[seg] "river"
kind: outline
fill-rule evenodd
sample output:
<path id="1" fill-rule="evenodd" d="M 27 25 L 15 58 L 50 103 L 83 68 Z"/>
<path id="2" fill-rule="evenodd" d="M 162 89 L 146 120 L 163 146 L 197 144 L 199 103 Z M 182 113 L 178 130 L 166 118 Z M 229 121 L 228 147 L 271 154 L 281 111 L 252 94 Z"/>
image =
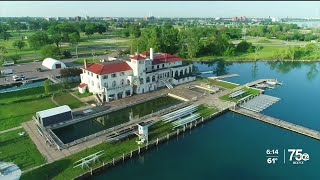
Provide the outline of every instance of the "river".
<path id="1" fill-rule="evenodd" d="M 208 123 L 160 146 L 138 157 L 134 158 L 99 175 L 93 177 L 93 179 L 129 179 L 152 180 L 174 179 L 178 180 L 211 179 L 300 179 L 320 179 L 318 168 L 320 164 L 320 141 L 298 134 L 240 115 L 229 112 L 214 119 Z M 240 77 L 225 79 L 233 82 L 243 84 L 247 82 L 262 78 L 274 78 L 283 83 L 283 85 L 273 90 L 268 90 L 266 94 L 282 98 L 279 102 L 273 105 L 261 113 L 315 129 L 320 131 L 319 102 L 320 78 L 319 74 L 320 63 L 263 62 L 233 63 L 220 61 L 215 63 L 194 63 L 198 70 L 205 71 L 213 70 L 218 75 L 238 73 Z M 309 154 L 310 160 L 298 165 L 289 160 L 290 154 L 287 149 L 302 149 L 303 153 Z M 275 164 L 267 164 L 267 149 L 279 150 L 278 159 Z"/>

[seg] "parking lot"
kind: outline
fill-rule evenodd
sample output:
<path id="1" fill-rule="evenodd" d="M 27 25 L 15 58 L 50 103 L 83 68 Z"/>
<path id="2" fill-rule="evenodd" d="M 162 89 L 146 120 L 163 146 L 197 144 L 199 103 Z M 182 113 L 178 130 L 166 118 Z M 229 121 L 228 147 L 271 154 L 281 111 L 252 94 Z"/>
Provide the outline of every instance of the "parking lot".
<path id="1" fill-rule="evenodd" d="M 55 70 L 49 70 L 42 66 L 41 62 L 31 62 L 33 63 L 19 64 L 12 66 L 2 67 L 1 70 L 6 69 L 13 69 L 14 73 L 15 74 L 8 75 L 1 77 L 0 78 L 0 85 L 10 84 L 15 82 L 12 77 L 14 75 L 24 75 L 28 80 L 33 79 L 40 79 L 45 78 L 49 76 L 55 75 L 59 75 L 59 69 Z M 40 68 L 43 70 L 40 72 L 35 69 Z"/>

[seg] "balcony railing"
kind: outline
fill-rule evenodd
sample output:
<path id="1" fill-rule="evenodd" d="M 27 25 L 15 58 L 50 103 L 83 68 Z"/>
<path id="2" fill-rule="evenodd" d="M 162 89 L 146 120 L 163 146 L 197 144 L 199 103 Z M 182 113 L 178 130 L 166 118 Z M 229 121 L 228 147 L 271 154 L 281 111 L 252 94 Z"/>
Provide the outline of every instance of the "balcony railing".
<path id="1" fill-rule="evenodd" d="M 105 86 L 104 89 L 107 90 L 111 90 L 120 89 L 124 89 L 128 87 L 132 87 L 132 85 L 130 84 L 126 84 L 118 86 L 115 86 L 111 87 L 113 86 L 106 88 Z"/>

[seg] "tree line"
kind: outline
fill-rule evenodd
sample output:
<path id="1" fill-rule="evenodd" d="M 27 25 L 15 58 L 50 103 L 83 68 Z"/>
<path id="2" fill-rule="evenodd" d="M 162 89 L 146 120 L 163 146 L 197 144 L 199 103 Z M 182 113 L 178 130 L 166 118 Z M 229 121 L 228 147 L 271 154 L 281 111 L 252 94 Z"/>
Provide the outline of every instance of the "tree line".
<path id="1" fill-rule="evenodd" d="M 189 58 L 193 58 L 201 56 L 211 56 L 213 55 L 220 56 L 222 55 L 229 56 L 233 55 L 238 52 L 244 52 L 253 51 L 253 47 L 251 43 L 244 41 L 235 46 L 231 41 L 232 35 L 229 29 L 221 28 L 223 29 L 218 29 L 215 27 L 188 27 L 176 28 L 167 23 L 162 26 L 150 26 L 142 30 L 139 37 L 138 35 L 132 40 L 131 45 L 131 55 L 135 52 L 140 52 L 147 51 L 151 46 L 157 52 L 165 52 L 173 54 L 177 54 L 182 57 Z"/>

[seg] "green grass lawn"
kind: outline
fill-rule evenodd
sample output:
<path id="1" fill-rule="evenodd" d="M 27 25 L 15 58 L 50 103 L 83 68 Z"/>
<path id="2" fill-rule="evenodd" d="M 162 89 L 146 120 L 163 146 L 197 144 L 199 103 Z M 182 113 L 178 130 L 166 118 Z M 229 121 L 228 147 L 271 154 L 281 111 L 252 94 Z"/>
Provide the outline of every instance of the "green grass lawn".
<path id="1" fill-rule="evenodd" d="M 44 158 L 40 153 L 26 133 L 24 136 L 19 136 L 18 133 L 24 131 L 22 128 L 20 129 L 1 134 L 0 135 L 0 157 L 1 161 L 10 162 L 12 162 L 18 165 L 22 170 L 26 170 L 28 169 L 45 163 L 45 159 Z"/>
<path id="2" fill-rule="evenodd" d="M 198 108 L 197 114 L 198 112 L 200 115 L 201 116 L 204 118 L 206 118 L 215 113 L 218 112 L 218 109 L 210 107 L 204 106 L 205 105 L 200 105 Z"/>
<path id="3" fill-rule="evenodd" d="M 93 93 L 87 92 L 82 94 L 78 92 L 78 93 L 75 94 L 80 98 L 88 97 L 93 95 Z"/>
<path id="4" fill-rule="evenodd" d="M 23 122 L 31 120 L 33 115 L 35 114 L 35 112 L 55 107 L 55 105 L 51 100 L 50 98 L 44 98 L 36 100 L 9 104 L 5 105 L 1 105 L 0 112 L 0 122 L 1 126 L 0 127 L 0 131 L 12 128 L 18 126 Z"/>
<path id="5" fill-rule="evenodd" d="M 6 41 L 0 39 L 0 46 L 5 46 L 7 50 L 7 52 L 4 56 L 20 55 L 21 59 L 16 61 L 19 63 L 31 62 L 35 60 L 41 60 L 43 59 L 40 54 L 40 50 L 35 50 L 31 48 L 28 44 L 28 40 L 24 40 L 27 44 L 28 45 L 21 50 L 21 51 L 13 47 L 12 45 L 14 41 L 23 39 L 22 38 L 22 37 L 27 36 L 29 37 L 37 31 L 21 31 L 20 36 L 19 33 L 14 31 L 9 33 L 13 36 Z M 92 36 L 88 37 L 81 33 L 81 41 L 79 44 L 78 51 L 78 55 L 81 57 L 85 56 L 89 56 L 93 53 L 92 52 L 93 49 L 96 55 L 100 55 L 109 54 L 110 52 L 109 50 L 105 49 L 101 49 L 101 47 L 106 46 L 128 46 L 128 44 L 130 44 L 129 38 L 126 42 L 104 43 L 106 42 L 96 42 L 93 40 L 106 39 L 111 39 L 110 35 L 104 34 L 99 35 L 101 34 L 96 33 Z M 67 46 L 61 47 L 61 53 L 65 50 L 70 50 L 74 55 L 75 53 L 75 48 L 68 44 L 64 44 Z"/>
<path id="6" fill-rule="evenodd" d="M 203 79 L 199 80 L 201 81 L 208 84 L 216 86 L 218 86 L 228 89 L 232 89 L 239 86 L 239 85 L 234 84 L 222 81 L 210 79 L 206 78 L 207 79 Z"/>
<path id="7" fill-rule="evenodd" d="M 242 98 L 246 96 L 250 95 L 254 96 L 260 94 L 260 90 L 255 89 L 251 88 L 250 88 L 244 87 L 246 88 L 240 89 L 245 91 L 246 92 L 242 95 L 234 98 L 230 98 L 229 95 L 232 93 L 219 97 L 221 100 L 236 102 Z"/>
<path id="8" fill-rule="evenodd" d="M 64 94 L 59 93 L 54 96 L 54 100 L 58 102 L 61 105 L 67 105 L 71 107 L 69 108 L 75 109 L 73 108 L 78 108 L 84 105 L 83 103 L 71 95 L 67 92 L 62 93 Z"/>
<path id="9" fill-rule="evenodd" d="M 85 59 L 87 60 L 87 64 L 96 63 L 100 63 L 100 60 L 95 58 L 96 59 L 88 58 L 90 59 Z M 78 64 L 84 65 L 84 59 L 80 59 L 73 61 L 73 63 Z"/>
<path id="10" fill-rule="evenodd" d="M 0 105 L 4 104 L 8 104 L 21 101 L 34 100 L 32 99 L 37 100 L 35 99 L 41 98 L 41 95 L 44 94 L 44 87 L 42 86 L 43 87 L 38 87 L 32 88 L 16 91 L 4 93 L 0 93 Z"/>

